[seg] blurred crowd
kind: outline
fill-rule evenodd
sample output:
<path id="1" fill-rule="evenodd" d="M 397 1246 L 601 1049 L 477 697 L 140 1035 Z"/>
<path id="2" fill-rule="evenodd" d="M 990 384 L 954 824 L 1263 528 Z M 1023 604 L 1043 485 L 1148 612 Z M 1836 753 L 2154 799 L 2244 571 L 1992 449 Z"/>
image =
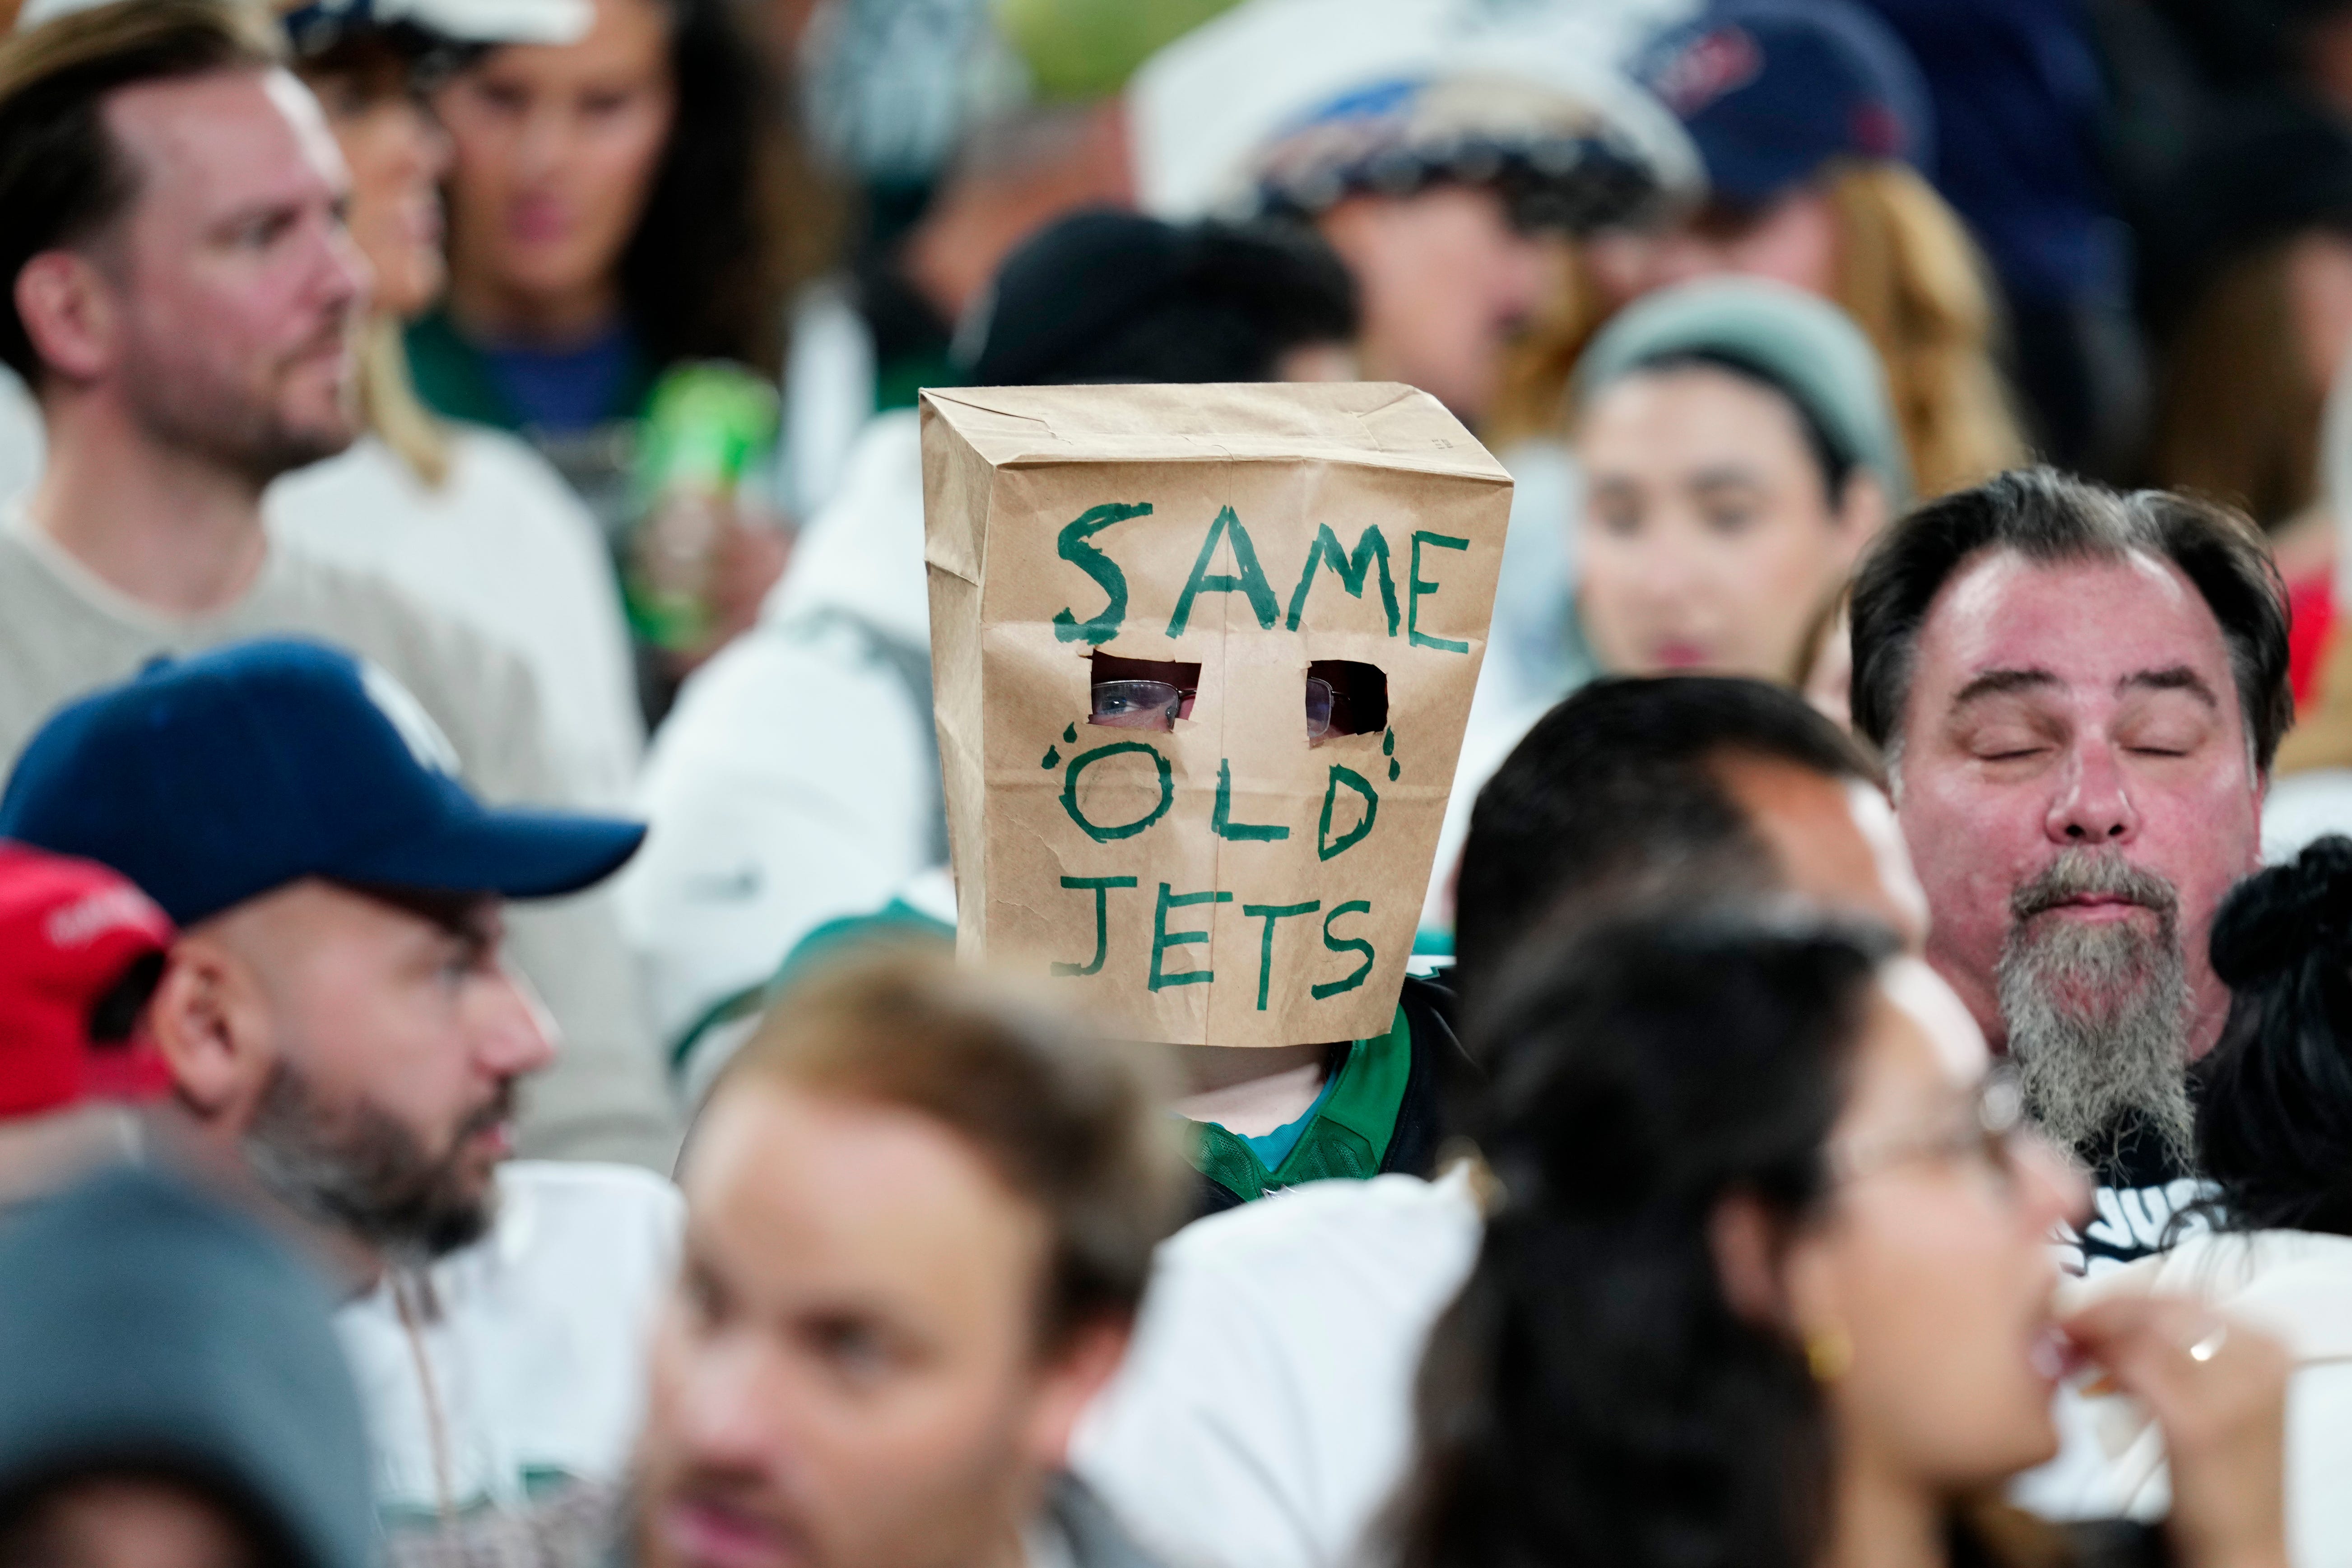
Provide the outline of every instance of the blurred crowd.
<path id="1" fill-rule="evenodd" d="M 2352 1568 L 2352 5 L 2344 0 L 0 0 L 0 1568 Z M 1034 986 L 963 958 L 926 578 L 927 391 L 1402 382 L 1515 481 L 1502 567 L 1433 864 L 1391 867 L 1422 911 L 1385 1034 L 1274 1046 L 1125 1040 Z M 1097 653 L 1092 723 L 1172 731 L 1205 695 Z M 1348 733 L 1357 693 L 1309 680 L 1308 736 Z M 1370 544 L 1330 566 L 1361 601 Z"/>

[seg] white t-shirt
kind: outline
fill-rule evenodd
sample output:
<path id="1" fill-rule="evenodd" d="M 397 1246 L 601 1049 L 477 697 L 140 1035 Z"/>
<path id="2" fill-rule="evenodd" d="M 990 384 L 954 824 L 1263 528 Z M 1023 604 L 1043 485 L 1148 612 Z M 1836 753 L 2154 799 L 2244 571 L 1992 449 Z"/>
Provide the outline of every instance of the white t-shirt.
<path id="1" fill-rule="evenodd" d="M 1171 1562 L 1229 1568 L 1315 1568 L 1347 1561 L 1409 1467 L 1413 1443 L 1412 1390 L 1429 1331 L 1468 1279 L 1484 1231 L 1466 1167 L 1458 1166 L 1433 1183 L 1402 1175 L 1301 1186 L 1191 1225 L 1160 1247 L 1135 1339 L 1120 1375 L 1087 1415 L 1073 1447 L 1073 1469 L 1099 1493 L 1145 1547 Z"/>
<path id="2" fill-rule="evenodd" d="M 2188 1295 L 2284 1341 L 2294 1364 L 2288 1391 L 2285 1479 L 2289 1557 L 2296 1568 L 2352 1568 L 2352 1238 L 2295 1231 L 2196 1235 L 2168 1253 L 2096 1276 L 2069 1293 L 2074 1303 L 2127 1291 Z M 2059 1416 L 2065 1447 L 2042 1484 L 2019 1500 L 2054 1517 L 2161 1519 L 2169 1510 L 2169 1487 L 2161 1434 L 2137 1402 L 2121 1395 L 2085 1399 L 2070 1388 L 2063 1393 Z"/>
<path id="3" fill-rule="evenodd" d="M 11 371 L 0 366 L 0 497 L 15 497 L 30 490 L 40 477 L 45 460 L 45 438 L 40 415 L 22 381 Z"/>
<path id="4" fill-rule="evenodd" d="M 265 497 L 265 516 L 276 538 L 336 565 L 381 576 L 435 610 L 520 655 L 539 686 L 555 762 L 583 804 L 614 809 L 628 800 L 645 745 L 628 636 L 613 565 L 595 521 L 541 456 L 511 435 L 471 426 L 447 425 L 451 464 L 446 483 L 432 489 L 395 453 L 371 435 L 342 455 L 278 480 Z"/>
<path id="5" fill-rule="evenodd" d="M 390 1278 L 338 1313 L 337 1325 L 367 1410 L 377 1458 L 377 1502 L 389 1515 L 438 1515 L 446 1464 L 449 1503 L 458 1511 L 485 1502 L 505 1511 L 523 1507 L 534 1488 L 566 1479 L 611 1485 L 623 1479 L 642 1416 L 647 1335 L 676 1268 L 684 1203 L 670 1183 L 632 1166 L 510 1161 L 497 1173 L 501 1208 L 490 1236 L 430 1267 L 427 1289 L 405 1291 L 413 1312 L 438 1310 L 413 1342 Z M 419 1369 L 420 1350 L 433 1380 L 429 1402 Z"/>

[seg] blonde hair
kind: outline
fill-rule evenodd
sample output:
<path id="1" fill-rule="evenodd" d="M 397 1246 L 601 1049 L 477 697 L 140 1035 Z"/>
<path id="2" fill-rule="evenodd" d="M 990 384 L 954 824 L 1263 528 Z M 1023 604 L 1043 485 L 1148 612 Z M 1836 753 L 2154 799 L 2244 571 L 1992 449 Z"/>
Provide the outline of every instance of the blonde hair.
<path id="1" fill-rule="evenodd" d="M 360 350 L 360 389 L 362 412 L 370 428 L 430 489 L 440 489 L 449 479 L 452 457 L 446 427 L 424 404 L 413 385 L 400 320 L 389 312 L 377 312 L 365 326 Z"/>
<path id="2" fill-rule="evenodd" d="M 1838 223 L 1838 265 L 1832 299 L 1854 319 L 1878 351 L 1920 499 L 1927 499 L 1974 484 L 2026 460 L 2027 447 L 1992 355 L 1997 316 L 1979 253 L 1949 206 L 1913 169 L 1897 162 L 1835 165 L 1825 187 Z M 1559 429 L 1564 414 L 1565 388 L 1576 361 L 1610 311 L 1581 264 L 1571 259 L 1567 285 L 1508 366 L 1492 431 L 1496 442 Z"/>
<path id="3" fill-rule="evenodd" d="M 1966 487 L 2027 461 L 2027 447 L 1991 354 L 1997 319 L 1981 257 L 1955 213 L 1918 173 L 1905 163 L 1880 162 L 1843 166 L 1832 173 L 1828 193 L 1839 220 L 1839 257 L 1834 298 L 1878 347 L 1921 497 L 1931 497 Z"/>
<path id="4" fill-rule="evenodd" d="M 364 326 L 359 348 L 359 388 L 362 412 L 368 426 L 429 489 L 438 489 L 447 482 L 452 462 L 446 427 L 423 404 L 411 379 L 399 319 L 379 311 Z"/>

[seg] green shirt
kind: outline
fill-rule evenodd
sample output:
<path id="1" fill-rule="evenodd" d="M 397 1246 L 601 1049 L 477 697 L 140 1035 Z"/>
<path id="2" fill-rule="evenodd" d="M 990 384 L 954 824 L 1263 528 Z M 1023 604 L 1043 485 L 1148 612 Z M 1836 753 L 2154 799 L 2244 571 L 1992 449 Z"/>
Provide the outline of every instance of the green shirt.
<path id="1" fill-rule="evenodd" d="M 436 310 L 410 324 L 404 335 L 410 371 L 417 394 L 426 405 L 443 416 L 519 434 L 523 428 L 522 417 L 492 376 L 479 351 L 459 333 L 446 311 Z M 638 418 L 653 388 L 653 370 L 640 360 L 605 415 L 611 423 Z"/>
<path id="2" fill-rule="evenodd" d="M 1206 1176 L 1246 1202 L 1287 1186 L 1330 1178 L 1368 1179 L 1379 1173 L 1402 1106 L 1412 1061 L 1411 1029 L 1402 1005 L 1385 1035 L 1353 1042 L 1336 1073 L 1319 1109 L 1279 1166 L 1269 1173 L 1247 1141 L 1213 1123 L 1193 1123 L 1198 1136 L 1192 1162 Z"/>

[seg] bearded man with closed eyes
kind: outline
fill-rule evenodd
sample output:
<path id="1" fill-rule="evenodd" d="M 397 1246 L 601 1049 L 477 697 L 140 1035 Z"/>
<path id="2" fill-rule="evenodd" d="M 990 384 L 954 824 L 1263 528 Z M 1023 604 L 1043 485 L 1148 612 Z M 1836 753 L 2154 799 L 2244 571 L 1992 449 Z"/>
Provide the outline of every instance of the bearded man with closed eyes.
<path id="1" fill-rule="evenodd" d="M 2230 1002 L 2208 959 L 2209 929 L 2224 893 L 2258 864 L 2260 814 L 2273 754 L 2292 719 L 2284 592 L 2266 550 L 2244 518 L 2211 504 L 2157 491 L 2123 495 L 2038 468 L 2013 472 L 1919 508 L 1885 534 L 1862 566 L 1853 594 L 1854 724 L 1885 753 L 1897 815 L 1929 902 L 1928 956 L 2015 1064 L 2034 1116 L 2095 1171 L 2100 1191 L 2077 1260 L 2086 1270 L 2155 1250 L 2198 1187 L 2192 1176 L 2190 1066 L 2217 1042 Z"/>

